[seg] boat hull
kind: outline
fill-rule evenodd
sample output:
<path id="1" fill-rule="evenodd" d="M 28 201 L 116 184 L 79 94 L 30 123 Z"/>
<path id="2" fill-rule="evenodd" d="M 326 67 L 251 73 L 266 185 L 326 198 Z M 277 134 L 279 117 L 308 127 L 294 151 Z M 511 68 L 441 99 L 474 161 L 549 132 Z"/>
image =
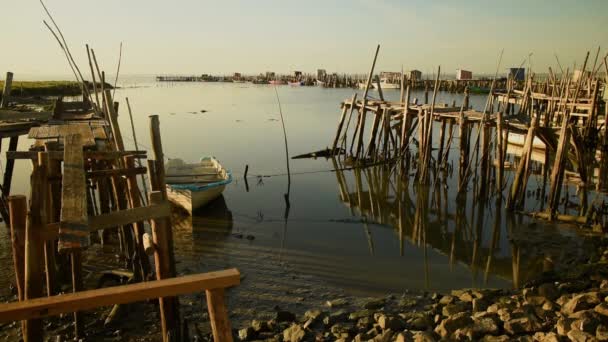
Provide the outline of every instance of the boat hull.
<path id="1" fill-rule="evenodd" d="M 190 215 L 197 209 L 203 207 L 220 196 L 225 189 L 225 185 L 220 186 L 203 191 L 197 191 L 177 189 L 173 189 L 168 184 L 167 189 L 167 196 L 170 201 L 176 205 L 186 210 Z"/>

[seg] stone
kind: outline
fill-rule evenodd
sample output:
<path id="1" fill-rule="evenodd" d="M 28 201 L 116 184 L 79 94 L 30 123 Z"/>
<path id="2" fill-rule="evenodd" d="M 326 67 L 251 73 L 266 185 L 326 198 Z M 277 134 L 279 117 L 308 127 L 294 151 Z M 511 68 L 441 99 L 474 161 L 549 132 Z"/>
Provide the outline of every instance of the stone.
<path id="1" fill-rule="evenodd" d="M 491 335 L 486 335 L 479 341 L 484 342 L 507 342 L 512 340 L 511 337 L 510 337 L 506 335 L 495 336 Z"/>
<path id="2" fill-rule="evenodd" d="M 376 310 L 382 308 L 386 303 L 386 299 L 382 298 L 378 298 L 380 299 L 371 299 L 365 302 L 363 306 L 365 309 L 372 310 Z"/>
<path id="3" fill-rule="evenodd" d="M 354 325 L 351 323 L 338 323 L 334 325 L 333 325 L 330 330 L 333 335 L 339 338 L 342 337 L 347 338 L 352 334 L 354 333 Z"/>
<path id="4" fill-rule="evenodd" d="M 362 310 L 350 313 L 348 317 L 349 320 L 351 320 L 355 321 L 361 319 L 359 318 L 367 317 L 371 317 L 373 314 L 374 313 L 369 310 L 365 309 L 366 310 Z"/>
<path id="5" fill-rule="evenodd" d="M 345 311 L 341 310 L 324 317 L 323 322 L 326 326 L 331 326 L 337 323 L 346 321 L 348 319 L 349 313 Z"/>
<path id="6" fill-rule="evenodd" d="M 240 329 L 238 332 L 239 339 L 242 341 L 248 341 L 252 340 L 255 336 L 255 332 L 254 328 L 250 327 L 248 327 L 246 328 Z"/>
<path id="7" fill-rule="evenodd" d="M 561 310 L 564 314 L 569 315 L 578 311 L 585 310 L 593 308 L 600 303 L 600 299 L 597 292 L 589 292 L 587 293 L 580 294 L 573 297 L 563 305 Z"/>
<path id="8" fill-rule="evenodd" d="M 372 338 L 372 337 L 365 333 L 359 333 L 353 338 L 353 342 L 366 342 Z"/>
<path id="9" fill-rule="evenodd" d="M 393 341 L 393 337 L 395 334 L 392 330 L 388 329 L 387 329 L 380 334 L 375 336 L 373 339 L 374 342 L 391 342 Z"/>
<path id="10" fill-rule="evenodd" d="M 383 315 L 379 317 L 378 321 L 378 325 L 379 325 L 381 329 L 385 330 L 389 329 L 395 331 L 400 331 L 404 329 L 405 329 L 406 325 L 404 321 L 401 319 L 402 318 Z"/>
<path id="11" fill-rule="evenodd" d="M 546 332 L 538 332 L 533 335 L 533 337 L 534 341 L 543 342 L 560 342 L 560 338 L 559 337 L 556 333 L 552 332 L 544 333 Z"/>
<path id="12" fill-rule="evenodd" d="M 500 327 L 498 324 L 498 319 L 487 316 L 488 317 L 474 318 L 473 321 L 473 332 L 476 337 L 479 337 L 490 334 L 491 335 L 497 335 L 500 331 Z"/>
<path id="13" fill-rule="evenodd" d="M 265 332 L 270 331 L 268 323 L 264 321 L 254 320 L 252 320 L 251 326 L 255 332 Z"/>
<path id="14" fill-rule="evenodd" d="M 458 329 L 451 335 L 450 339 L 456 341 L 473 341 L 474 331 L 473 333 L 473 328 L 469 326 L 466 327 Z"/>
<path id="15" fill-rule="evenodd" d="M 488 301 L 484 298 L 474 298 L 472 301 L 472 311 L 475 312 L 479 312 L 486 311 L 489 305 Z"/>
<path id="16" fill-rule="evenodd" d="M 444 305 L 450 304 L 454 302 L 455 301 L 455 297 L 450 295 L 445 295 L 439 300 L 439 304 Z"/>
<path id="17" fill-rule="evenodd" d="M 358 328 L 361 330 L 366 331 L 370 329 L 373 326 L 374 322 L 373 318 L 368 316 L 369 317 L 363 317 L 358 320 L 356 324 L 357 328 Z"/>
<path id="18" fill-rule="evenodd" d="M 449 304 L 443 307 L 442 312 L 443 316 L 451 316 L 456 314 L 459 313 L 468 311 L 470 307 L 470 303 L 460 302 L 455 303 Z"/>
<path id="19" fill-rule="evenodd" d="M 462 312 L 446 318 L 435 328 L 435 332 L 443 338 L 448 338 L 451 334 L 457 330 L 465 327 L 473 323 L 473 321 L 467 312 Z"/>
<path id="20" fill-rule="evenodd" d="M 575 319 L 571 324 L 571 329 L 575 329 L 591 334 L 595 335 L 596 330 L 600 322 L 596 316 L 597 314 L 590 310 L 588 311 L 583 311 L 579 318 Z"/>
<path id="21" fill-rule="evenodd" d="M 556 330 L 559 336 L 566 336 L 571 329 L 571 324 L 573 320 L 569 318 L 565 317 L 560 317 L 557 322 L 556 325 Z"/>
<path id="22" fill-rule="evenodd" d="M 326 302 L 326 305 L 330 307 L 339 307 L 344 306 L 348 304 L 348 302 L 346 299 L 342 298 L 337 298 L 339 299 L 330 300 Z"/>
<path id="23" fill-rule="evenodd" d="M 505 331 L 512 335 L 516 335 L 524 333 L 532 333 L 542 328 L 541 324 L 535 318 L 530 316 L 525 316 L 527 317 L 516 318 L 509 320 L 504 323 L 504 327 Z"/>
<path id="24" fill-rule="evenodd" d="M 406 331 L 398 333 L 396 337 L 395 338 L 395 342 L 409 342 L 413 340 L 413 336 L 411 332 L 407 330 Z"/>
<path id="25" fill-rule="evenodd" d="M 407 321 L 407 325 L 409 329 L 416 330 L 426 330 L 433 325 L 432 324 L 432 323 L 428 317 L 424 316 L 420 316 L 411 319 Z"/>
<path id="26" fill-rule="evenodd" d="M 594 336 L 579 330 L 571 330 L 567 335 L 570 340 L 574 342 L 587 342 L 596 341 L 598 340 Z"/>
<path id="27" fill-rule="evenodd" d="M 309 310 L 305 312 L 304 316 L 308 319 L 315 321 L 320 318 L 321 315 L 323 315 L 323 312 L 319 310 Z"/>
<path id="28" fill-rule="evenodd" d="M 468 291 L 463 293 L 458 297 L 461 301 L 466 302 L 472 302 L 472 301 L 474 298 L 473 294 L 470 292 Z"/>
<path id="29" fill-rule="evenodd" d="M 277 311 L 276 314 L 275 318 L 277 322 L 294 322 L 296 319 L 296 315 L 288 311 Z"/>
<path id="30" fill-rule="evenodd" d="M 608 318 L 608 303 L 604 302 L 603 302 L 594 307 L 594 311 Z"/>
<path id="31" fill-rule="evenodd" d="M 421 331 L 413 333 L 413 338 L 411 339 L 415 342 L 435 342 L 436 340 L 432 333 L 425 331 Z"/>
<path id="32" fill-rule="evenodd" d="M 596 330 L 596 335 L 595 333 L 596 338 L 600 341 L 608 341 L 608 328 L 604 325 L 602 324 L 598 325 L 598 326 Z"/>
<path id="33" fill-rule="evenodd" d="M 417 302 L 417 300 L 412 298 L 405 297 L 405 298 L 400 299 L 399 304 L 399 306 L 406 308 L 416 306 Z"/>
<path id="34" fill-rule="evenodd" d="M 558 310 L 558 305 L 555 303 L 551 301 L 547 301 L 542 305 L 542 309 L 548 311 L 554 311 Z"/>
<path id="35" fill-rule="evenodd" d="M 307 331 L 303 329 L 303 327 L 297 324 L 293 324 L 288 328 L 283 331 L 283 341 L 286 342 L 297 342 L 304 341 L 306 337 L 308 337 Z"/>

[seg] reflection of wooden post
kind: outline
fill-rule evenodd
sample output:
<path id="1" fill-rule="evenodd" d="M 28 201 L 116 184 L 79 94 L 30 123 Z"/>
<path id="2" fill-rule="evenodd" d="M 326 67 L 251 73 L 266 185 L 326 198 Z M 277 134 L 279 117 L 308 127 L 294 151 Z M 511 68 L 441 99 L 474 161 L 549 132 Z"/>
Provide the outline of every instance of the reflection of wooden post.
<path id="1" fill-rule="evenodd" d="M 13 73 L 11 72 L 7 72 L 4 84 L 4 87 L 0 104 L 0 108 L 6 108 L 8 105 L 10 97 L 12 87 Z"/>
<path id="2" fill-rule="evenodd" d="M 154 243 L 156 247 L 154 255 L 155 259 L 156 275 L 157 280 L 165 279 L 175 277 L 175 266 L 173 261 L 172 240 L 168 237 L 171 233 L 170 228 L 170 222 L 168 218 L 152 219 L 151 224 Z M 179 322 L 177 297 L 168 297 L 166 298 L 159 298 L 161 322 L 163 334 L 163 340 L 166 342 L 174 339 L 169 337 L 178 333 L 178 322 Z M 163 194 L 159 191 L 152 191 L 149 195 L 149 203 L 152 205 L 163 203 Z"/>
<path id="3" fill-rule="evenodd" d="M 220 341 L 233 342 L 230 322 L 228 318 L 228 313 L 225 305 L 224 290 L 223 288 L 216 289 L 206 290 L 206 294 L 209 316 L 209 317 L 214 338 L 214 341 Z"/>

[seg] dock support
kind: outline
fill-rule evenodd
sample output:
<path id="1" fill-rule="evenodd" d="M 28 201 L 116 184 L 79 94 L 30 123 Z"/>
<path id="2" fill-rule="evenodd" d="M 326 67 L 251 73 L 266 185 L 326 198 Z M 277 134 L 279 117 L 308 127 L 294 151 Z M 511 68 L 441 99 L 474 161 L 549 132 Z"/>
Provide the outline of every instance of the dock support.
<path id="1" fill-rule="evenodd" d="M 3 90 L 2 97 L 0 103 L 0 108 L 4 108 L 8 107 L 9 102 L 12 88 L 13 73 L 12 72 L 8 72 L 7 71 Z"/>

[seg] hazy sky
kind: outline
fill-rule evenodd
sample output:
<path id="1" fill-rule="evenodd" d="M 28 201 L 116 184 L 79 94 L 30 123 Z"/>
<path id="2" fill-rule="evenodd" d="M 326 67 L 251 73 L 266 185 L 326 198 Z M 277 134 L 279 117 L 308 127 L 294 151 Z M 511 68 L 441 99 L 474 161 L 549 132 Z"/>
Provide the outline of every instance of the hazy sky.
<path id="1" fill-rule="evenodd" d="M 124 44 L 122 74 L 186 74 L 277 71 L 284 72 L 295 70 L 313 72 L 320 67 L 329 71 L 366 73 L 369 68 L 376 44 L 381 44 L 378 70 L 418 69 L 428 73 L 440 64 L 445 73 L 454 74 L 457 68 L 469 69 L 477 73 L 493 73 L 500 50 L 504 48 L 503 68 L 519 65 L 528 53 L 533 52 L 532 68 L 543 73 L 549 65 L 556 66 L 554 54 L 557 53 L 564 66 L 582 62 L 586 51 L 591 50 L 593 56 L 599 44 L 608 51 L 607 0 L 513 0 L 505 1 L 477 0 L 460 1 L 398 0 L 308 0 L 304 1 L 274 0 L 207 1 L 203 0 L 107 0 L 102 2 L 91 0 L 45 0 L 62 30 L 80 66 L 87 67 L 85 42 L 95 48 L 103 68 L 109 72 L 115 69 L 120 41 Z M 0 23 L 3 49 L 0 53 L 0 73 L 10 70 L 18 74 L 62 75 L 70 72 L 58 46 L 41 21 L 46 18 L 38 0 L 0 0 L 0 7 L 3 13 Z"/>

